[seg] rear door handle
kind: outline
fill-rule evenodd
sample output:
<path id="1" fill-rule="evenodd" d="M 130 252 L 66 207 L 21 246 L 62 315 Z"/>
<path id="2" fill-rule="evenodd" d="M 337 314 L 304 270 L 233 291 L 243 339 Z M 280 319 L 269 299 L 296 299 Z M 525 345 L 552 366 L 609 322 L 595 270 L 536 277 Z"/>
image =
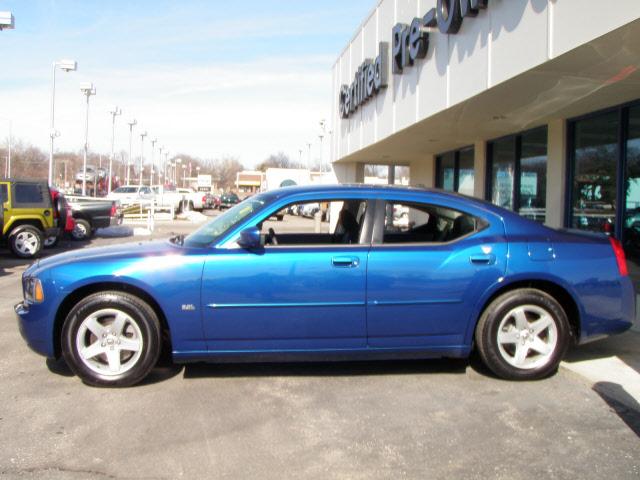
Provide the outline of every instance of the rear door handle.
<path id="1" fill-rule="evenodd" d="M 470 261 L 472 264 L 481 265 L 490 265 L 495 263 L 496 258 L 494 254 L 481 254 L 477 255 L 474 255 L 470 256 Z"/>
<path id="2" fill-rule="evenodd" d="M 332 262 L 333 266 L 337 267 L 348 268 L 356 268 L 359 264 L 359 257 L 343 256 L 337 256 L 332 258 Z"/>

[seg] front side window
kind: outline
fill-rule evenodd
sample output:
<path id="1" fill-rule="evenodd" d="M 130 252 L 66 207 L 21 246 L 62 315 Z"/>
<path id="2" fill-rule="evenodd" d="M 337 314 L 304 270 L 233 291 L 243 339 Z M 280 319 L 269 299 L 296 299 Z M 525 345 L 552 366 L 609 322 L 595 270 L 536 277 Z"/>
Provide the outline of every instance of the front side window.
<path id="1" fill-rule="evenodd" d="M 315 245 L 355 245 L 367 242 L 362 235 L 366 211 L 367 202 L 363 200 L 320 200 L 291 204 L 261 222 L 258 226 L 264 236 L 265 247 L 276 246 Z"/>
<path id="2" fill-rule="evenodd" d="M 483 221 L 469 214 L 445 207 L 427 204 L 402 203 L 390 202 L 386 206 L 383 239 L 383 244 L 422 243 L 436 243 L 453 241 L 479 230 L 483 225 Z"/>
<path id="3" fill-rule="evenodd" d="M 184 242 L 185 246 L 201 247 L 209 245 L 219 239 L 228 231 L 236 226 L 255 213 L 263 209 L 268 202 L 267 198 L 263 194 L 250 198 L 240 203 L 229 209 L 223 214 L 213 219 L 185 238 Z"/>

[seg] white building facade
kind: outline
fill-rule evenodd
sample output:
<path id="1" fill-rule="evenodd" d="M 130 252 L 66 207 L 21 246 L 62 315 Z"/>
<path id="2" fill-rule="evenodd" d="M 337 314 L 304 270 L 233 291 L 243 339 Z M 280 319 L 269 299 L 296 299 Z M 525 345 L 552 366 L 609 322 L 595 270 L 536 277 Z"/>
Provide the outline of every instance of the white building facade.
<path id="1" fill-rule="evenodd" d="M 640 50 L 640 0 L 616 0 L 604 3 L 596 0 L 381 0 L 361 25 L 333 67 L 333 88 L 331 154 L 335 172 L 340 182 L 363 182 L 365 164 L 410 166 L 411 185 L 443 188 L 483 198 L 554 227 L 568 227 L 607 232 L 623 239 L 631 257 L 640 251 Z"/>

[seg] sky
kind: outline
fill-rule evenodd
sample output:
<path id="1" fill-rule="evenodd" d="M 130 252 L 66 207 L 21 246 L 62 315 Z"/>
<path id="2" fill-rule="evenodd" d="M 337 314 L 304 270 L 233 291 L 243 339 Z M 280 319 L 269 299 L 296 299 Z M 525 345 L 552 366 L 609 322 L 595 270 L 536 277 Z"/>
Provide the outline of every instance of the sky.
<path id="1" fill-rule="evenodd" d="M 319 120 L 331 118 L 331 67 L 374 5 L 374 0 L 292 0 L 288 1 L 168 0 L 103 1 L 93 0 L 0 0 L 0 11 L 12 11 L 16 29 L 0 31 L 0 138 L 6 138 L 10 119 L 14 138 L 48 149 L 51 111 L 52 62 L 68 58 L 78 61 L 77 72 L 56 71 L 55 126 L 61 135 L 55 141 L 56 151 L 83 149 L 86 100 L 79 89 L 82 82 L 94 82 L 97 95 L 90 98 L 89 149 L 108 154 L 111 148 L 111 106 L 118 105 L 124 114 L 116 119 L 115 149 L 129 151 L 129 119 L 135 119 L 133 156 L 140 155 L 140 133 L 145 130 L 171 153 L 181 152 L 204 158 L 236 156 L 247 168 L 282 150 L 294 160 L 307 160 L 307 142 L 312 143 L 312 160 L 320 157 Z M 329 142 L 325 138 L 323 156 L 327 162 Z M 146 157 L 151 145 L 147 142 L 144 147 Z"/>

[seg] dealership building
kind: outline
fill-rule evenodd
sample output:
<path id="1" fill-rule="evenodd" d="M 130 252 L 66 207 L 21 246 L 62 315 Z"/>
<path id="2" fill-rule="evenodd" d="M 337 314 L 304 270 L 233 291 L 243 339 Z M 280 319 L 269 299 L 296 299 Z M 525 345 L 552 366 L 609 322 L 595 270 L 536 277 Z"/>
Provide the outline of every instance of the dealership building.
<path id="1" fill-rule="evenodd" d="M 333 88 L 331 152 L 334 169 L 340 182 L 364 182 L 365 165 L 388 165 L 392 184 L 396 166 L 409 166 L 411 185 L 444 188 L 487 200 L 554 227 L 567 227 L 611 233 L 624 241 L 630 260 L 640 255 L 640 0 L 551 0 L 380 0 L 343 50 L 333 68 Z"/>

